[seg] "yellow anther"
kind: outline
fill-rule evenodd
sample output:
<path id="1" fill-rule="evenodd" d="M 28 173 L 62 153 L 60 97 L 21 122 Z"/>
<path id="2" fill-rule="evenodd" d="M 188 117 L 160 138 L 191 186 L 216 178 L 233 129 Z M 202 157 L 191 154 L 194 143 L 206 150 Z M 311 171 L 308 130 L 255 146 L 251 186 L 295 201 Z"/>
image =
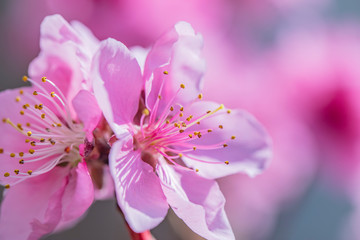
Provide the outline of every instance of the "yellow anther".
<path id="1" fill-rule="evenodd" d="M 43 113 L 42 115 L 41 113 L 41 118 L 44 119 L 45 119 L 45 113 Z"/>
<path id="2" fill-rule="evenodd" d="M 227 144 L 223 144 L 223 147 L 227 147 L 228 145 Z"/>
<path id="3" fill-rule="evenodd" d="M 191 115 L 187 118 L 185 119 L 188 121 L 190 121 L 193 117 L 193 115 Z"/>
<path id="4" fill-rule="evenodd" d="M 183 111 L 184 109 L 184 107 L 182 107 L 181 106 L 180 111 Z"/>
<path id="5" fill-rule="evenodd" d="M 36 103 L 34 106 L 35 109 L 38 109 L 39 107 Z"/>
<path id="6" fill-rule="evenodd" d="M 23 104 L 23 109 L 27 109 L 28 107 L 26 103 L 24 106 Z"/>
<path id="7" fill-rule="evenodd" d="M 217 126 L 221 129 L 223 129 L 223 125 L 221 125 Z"/>
<path id="8" fill-rule="evenodd" d="M 51 139 L 52 140 L 49 140 L 51 144 L 51 145 L 55 145 L 56 142 L 55 141 Z"/>
<path id="9" fill-rule="evenodd" d="M 19 90 L 19 94 L 21 95 L 25 92 L 23 90 Z"/>
<path id="10" fill-rule="evenodd" d="M 229 161 L 227 161 L 223 162 L 227 165 L 229 164 Z"/>
<path id="11" fill-rule="evenodd" d="M 181 153 L 178 154 L 179 157 L 183 157 L 183 154 Z"/>
<path id="12" fill-rule="evenodd" d="M 18 95 L 15 100 L 16 102 L 20 102 L 21 100 L 21 99 Z"/>
<path id="13" fill-rule="evenodd" d="M 10 175 L 10 173 L 6 172 L 5 174 L 4 172 L 4 177 L 9 177 Z"/>
<path id="14" fill-rule="evenodd" d="M 0 154 L 3 154 L 4 150 L 3 148 L 0 148 Z"/>
<path id="15" fill-rule="evenodd" d="M 19 155 L 21 157 L 25 156 L 24 155 L 24 152 L 20 152 Z"/>
<path id="16" fill-rule="evenodd" d="M 26 82 L 28 81 L 28 77 L 27 76 L 23 76 L 22 79 L 25 83 Z"/>
<path id="17" fill-rule="evenodd" d="M 196 150 L 196 147 L 194 145 L 193 150 Z"/>
<path id="18" fill-rule="evenodd" d="M 24 111 L 22 109 L 20 112 L 20 115 L 24 115 Z"/>
<path id="19" fill-rule="evenodd" d="M 199 126 L 200 122 L 201 121 L 199 121 L 195 123 L 197 123 Z"/>
<path id="20" fill-rule="evenodd" d="M 14 172 L 17 176 L 18 175 L 20 171 L 19 169 L 15 169 Z"/>
<path id="21" fill-rule="evenodd" d="M 194 136 L 191 134 L 188 135 L 190 139 L 191 138 Z"/>
<path id="22" fill-rule="evenodd" d="M 31 131 L 28 131 L 27 134 L 29 137 L 33 134 L 32 133 Z"/>
<path id="23" fill-rule="evenodd" d="M 25 142 L 28 143 L 31 141 L 28 139 L 26 139 Z"/>
<path id="24" fill-rule="evenodd" d="M 168 120 L 166 120 L 166 124 L 169 124 L 171 122 Z"/>
<path id="25" fill-rule="evenodd" d="M 42 110 L 43 108 L 43 104 L 39 104 L 38 107 L 39 110 Z"/>
<path id="26" fill-rule="evenodd" d="M 200 93 L 198 96 L 198 100 L 199 98 L 200 100 L 203 98 L 203 94 Z"/>
<path id="27" fill-rule="evenodd" d="M 168 75 L 169 74 L 168 71 L 165 70 L 163 73 L 163 74 Z"/>
<path id="28" fill-rule="evenodd" d="M 206 112 L 208 114 L 212 112 L 209 110 Z"/>
<path id="29" fill-rule="evenodd" d="M 183 113 L 181 112 L 180 111 L 179 117 L 183 117 Z"/>
<path id="30" fill-rule="evenodd" d="M 158 99 L 161 100 L 162 99 L 161 95 L 158 95 Z"/>
<path id="31" fill-rule="evenodd" d="M 30 142 L 31 146 L 36 146 L 36 142 L 34 141 L 32 141 Z"/>
<path id="32" fill-rule="evenodd" d="M 185 87 L 185 85 L 184 84 L 180 84 L 180 86 L 183 90 Z"/>
<path id="33" fill-rule="evenodd" d="M 170 108 L 170 111 L 173 111 L 174 109 L 174 107 L 172 105 Z"/>
<path id="34" fill-rule="evenodd" d="M 26 126 L 29 127 L 32 125 L 30 123 L 26 123 Z"/>
<path id="35" fill-rule="evenodd" d="M 55 97 L 55 92 L 51 92 L 50 95 L 51 97 Z"/>
<path id="36" fill-rule="evenodd" d="M 60 123 L 55 124 L 58 126 L 56 127 L 62 127 L 62 124 Z"/>
<path id="37" fill-rule="evenodd" d="M 2 119 L 3 123 L 7 123 L 7 119 L 5 118 Z"/>
<path id="38" fill-rule="evenodd" d="M 23 130 L 22 126 L 19 122 L 17 125 L 18 129 Z"/>
<path id="39" fill-rule="evenodd" d="M 229 110 L 228 108 L 227 113 L 230 114 L 231 112 L 230 108 Z"/>
<path id="40" fill-rule="evenodd" d="M 38 95 L 38 93 L 39 92 L 35 91 L 34 90 L 33 95 L 37 96 L 35 95 Z"/>
<path id="41" fill-rule="evenodd" d="M 208 129 L 207 131 L 208 133 L 212 132 L 212 129 Z"/>
<path id="42" fill-rule="evenodd" d="M 35 150 L 33 149 L 29 149 L 29 153 L 32 154 L 36 153 L 35 152 Z"/>
<path id="43" fill-rule="evenodd" d="M 195 169 L 196 172 L 199 172 L 199 169 Z"/>
<path id="44" fill-rule="evenodd" d="M 185 131 L 182 129 L 180 129 L 179 132 L 182 133 Z"/>
<path id="45" fill-rule="evenodd" d="M 233 141 L 236 137 L 235 136 L 231 136 L 231 138 Z"/>
<path id="46" fill-rule="evenodd" d="M 15 157 L 17 155 L 15 153 L 11 153 L 10 156 L 11 157 Z"/>
<path id="47" fill-rule="evenodd" d="M 201 133 L 196 131 L 195 130 L 194 135 L 197 135 Z"/>
<path id="48" fill-rule="evenodd" d="M 219 110 L 224 108 L 224 105 L 222 103 L 218 109 L 219 109 Z"/>
<path id="49" fill-rule="evenodd" d="M 43 139 L 42 137 L 40 140 L 41 143 L 44 143 L 45 141 L 44 137 Z"/>
<path id="50" fill-rule="evenodd" d="M 8 185 L 7 183 L 4 187 L 6 188 L 4 189 L 9 189 L 10 187 L 9 183 Z"/>
<path id="51" fill-rule="evenodd" d="M 143 108 L 142 114 L 146 116 L 148 116 L 150 114 L 149 110 L 145 108 L 144 110 Z"/>
<path id="52" fill-rule="evenodd" d="M 27 171 L 28 175 L 32 175 L 33 170 L 32 172 L 32 170 L 29 170 Z"/>
<path id="53" fill-rule="evenodd" d="M 41 81 L 42 79 L 42 82 L 46 82 L 47 77 L 46 79 L 46 77 L 42 77 Z"/>
<path id="54" fill-rule="evenodd" d="M 24 160 L 22 158 L 20 161 L 19 159 L 19 164 L 24 164 Z"/>
<path id="55" fill-rule="evenodd" d="M 201 138 L 202 136 L 200 132 L 198 135 L 198 138 Z"/>
<path id="56" fill-rule="evenodd" d="M 182 122 L 182 126 L 185 127 L 187 126 L 185 122 Z"/>

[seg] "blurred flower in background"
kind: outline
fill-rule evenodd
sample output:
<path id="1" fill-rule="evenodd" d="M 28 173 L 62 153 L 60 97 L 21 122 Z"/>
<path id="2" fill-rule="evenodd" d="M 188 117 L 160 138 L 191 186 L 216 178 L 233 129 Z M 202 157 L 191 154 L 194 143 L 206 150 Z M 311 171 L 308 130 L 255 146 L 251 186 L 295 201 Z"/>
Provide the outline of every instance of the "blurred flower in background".
<path id="1" fill-rule="evenodd" d="M 1 89 L 18 86 L 15 80 L 26 73 L 26 66 L 38 53 L 39 26 L 44 16 L 58 12 L 68 20 L 79 20 L 89 27 L 99 39 L 113 37 L 131 46 L 149 47 L 150 43 L 179 20 L 189 21 L 196 31 L 203 35 L 205 44 L 204 54 L 207 64 L 207 71 L 205 77 L 204 98 L 216 100 L 231 108 L 244 108 L 256 116 L 267 128 L 274 141 L 275 156 L 269 169 L 262 175 L 252 179 L 244 175 L 236 175 L 220 179 L 219 183 L 227 199 L 226 210 L 237 239 L 259 240 L 264 239 L 358 239 L 358 225 L 360 202 L 357 182 L 360 177 L 359 150 L 360 130 L 359 126 L 360 54 L 360 6 L 356 0 L 328 0 L 310 1 L 288 0 L 270 0 L 259 2 L 247 0 L 209 1 L 200 0 L 188 1 L 103 0 L 59 1 L 36 0 L 32 1 L 11 0 L 2 2 L 1 17 Z M 166 235 L 167 227 L 161 227 L 155 236 L 159 239 L 175 239 L 175 235 Z M 188 229 L 177 233 L 179 238 L 186 239 L 196 238 Z M 51 236 L 47 239 L 72 239 L 66 235 Z M 109 239 L 120 238 L 109 235 Z M 351 211 L 350 202 L 355 208 Z"/>

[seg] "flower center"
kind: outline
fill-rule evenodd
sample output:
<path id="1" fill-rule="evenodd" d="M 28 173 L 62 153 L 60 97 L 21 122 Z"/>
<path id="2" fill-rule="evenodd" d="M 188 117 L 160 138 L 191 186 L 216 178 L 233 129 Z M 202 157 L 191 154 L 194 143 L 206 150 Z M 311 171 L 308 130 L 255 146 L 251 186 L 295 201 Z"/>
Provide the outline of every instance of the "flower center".
<path id="1" fill-rule="evenodd" d="M 23 118 L 23 122 L 19 123 L 15 123 L 9 118 L 4 118 L 3 123 L 8 124 L 15 130 L 22 134 L 18 139 L 24 139 L 25 143 L 19 152 L 11 152 L 4 148 L 0 148 L 0 153 L 8 156 L 17 160 L 18 166 L 10 171 L 4 173 L 4 177 L 9 177 L 9 182 L 13 185 L 25 180 L 26 178 L 40 175 L 49 171 L 56 166 L 65 166 L 69 165 L 74 168 L 81 160 L 79 152 L 79 145 L 83 143 L 85 136 L 82 124 L 74 122 L 71 116 L 69 105 L 64 95 L 56 85 L 45 77 L 42 78 L 42 85 L 24 76 L 23 79 L 26 82 L 31 82 L 33 86 L 38 89 L 32 93 L 20 90 L 19 95 L 15 99 L 21 109 L 19 113 Z M 51 87 L 53 91 L 45 90 Z M 9 189 L 10 184 L 4 186 Z M 22 98 L 28 100 L 24 103 Z"/>
<path id="2" fill-rule="evenodd" d="M 181 84 L 175 95 L 165 108 L 162 113 L 158 114 L 159 102 L 162 100 L 161 93 L 163 85 L 160 88 L 158 97 L 151 112 L 147 108 L 143 109 L 140 121 L 140 125 L 134 128 L 134 150 L 140 150 L 142 153 L 142 160 L 154 167 L 157 162 L 158 156 L 163 156 L 168 163 L 184 167 L 189 170 L 193 170 L 185 166 L 181 160 L 182 156 L 195 161 L 212 164 L 229 164 L 229 161 L 221 162 L 214 162 L 204 161 L 194 156 L 194 151 L 199 150 L 211 150 L 228 147 L 228 140 L 209 145 L 201 143 L 200 139 L 206 139 L 207 135 L 212 134 L 213 128 L 202 129 L 200 125 L 200 121 L 222 114 L 230 114 L 231 110 L 225 110 L 223 104 L 219 105 L 216 109 L 210 110 L 203 113 L 196 113 L 190 114 L 184 109 L 190 109 L 192 104 L 202 99 L 204 95 L 200 94 L 189 105 L 184 107 L 179 104 L 175 103 L 176 95 L 185 89 L 185 85 Z M 223 125 L 218 125 L 213 127 L 223 130 Z M 235 139 L 235 136 L 231 136 L 230 140 Z M 200 169 L 195 169 L 197 173 Z M 168 72 L 163 73 L 167 75 Z"/>

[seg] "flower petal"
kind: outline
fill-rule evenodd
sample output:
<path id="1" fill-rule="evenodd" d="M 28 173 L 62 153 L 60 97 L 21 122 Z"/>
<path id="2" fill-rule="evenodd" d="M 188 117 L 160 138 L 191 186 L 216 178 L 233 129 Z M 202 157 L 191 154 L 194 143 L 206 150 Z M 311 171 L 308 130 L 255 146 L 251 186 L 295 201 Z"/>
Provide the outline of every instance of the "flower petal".
<path id="1" fill-rule="evenodd" d="M 184 105 L 197 97 L 201 90 L 202 86 L 202 80 L 205 69 L 205 64 L 204 60 L 201 56 L 201 52 L 203 45 L 203 40 L 201 35 L 195 33 L 190 24 L 183 22 L 178 22 L 175 27 L 161 37 L 155 44 L 149 53 L 145 65 L 144 73 L 145 83 L 145 94 L 146 104 L 149 109 L 153 109 L 158 96 L 161 95 L 162 99 L 160 102 L 159 110 L 162 111 L 166 105 L 173 97 L 179 89 L 181 84 L 185 85 L 186 90 L 182 91 L 175 97 L 175 102 Z M 160 91 L 161 85 L 164 80 L 164 85 L 161 94 Z M 164 70 L 168 72 L 168 75 L 164 74 Z"/>
<path id="2" fill-rule="evenodd" d="M 80 89 L 91 90 L 91 84 L 89 80 L 89 75 L 92 58 L 99 45 L 99 42 L 86 27 L 77 22 L 72 23 L 73 27 L 64 19 L 59 15 L 53 15 L 45 18 L 41 26 L 41 41 L 40 39 L 41 50 L 40 54 L 31 63 L 28 71 L 31 78 L 41 84 L 41 78 L 45 76 L 56 84 L 69 101 L 73 99 Z M 51 88 L 51 85 L 42 84 L 45 89 Z"/>
<path id="3" fill-rule="evenodd" d="M 113 145 L 109 156 L 109 164 L 112 176 L 114 177 L 117 200 L 119 205 L 124 214 L 126 220 L 131 228 L 136 232 L 142 232 L 155 227 L 163 220 L 167 213 L 168 207 L 165 197 L 161 189 L 159 180 L 150 165 L 141 160 L 140 155 L 142 153 L 133 151 L 132 136 L 129 134 L 128 136 L 124 136 Z"/>
<path id="4" fill-rule="evenodd" d="M 85 90 L 81 90 L 75 97 L 72 102 L 74 108 L 76 112 L 78 117 L 84 125 L 84 131 L 87 133 L 87 137 L 89 141 L 91 141 L 93 136 L 92 133 L 98 124 L 101 118 L 102 114 L 102 113 L 98 105 L 94 95 L 90 92 Z"/>
<path id="5" fill-rule="evenodd" d="M 238 110 L 234 110 L 227 114 L 227 109 L 223 109 L 194 125 L 191 129 L 197 131 L 211 129 L 213 132 L 203 134 L 202 138 L 197 138 L 190 142 L 190 144 L 202 146 L 211 145 L 219 145 L 217 149 L 203 150 L 200 147 L 181 158 L 186 164 L 186 165 L 195 169 L 199 169 L 198 175 L 208 178 L 217 178 L 232 174 L 239 172 L 244 172 L 251 176 L 254 176 L 262 172 L 267 165 L 272 156 L 271 146 L 269 137 L 265 130 L 255 118 L 246 112 Z M 217 109 L 220 105 L 213 102 L 196 102 L 188 109 L 184 109 L 185 116 L 190 113 L 205 113 Z M 191 158 L 195 158 L 204 161 L 214 162 L 216 164 L 204 163 Z M 227 144 L 227 147 L 223 147 L 223 144 Z M 228 161 L 228 165 L 223 162 Z M 221 124 L 222 129 L 218 128 Z M 235 139 L 231 139 L 234 135 Z"/>
<path id="6" fill-rule="evenodd" d="M 220 240 L 227 239 L 235 239 L 234 235 L 232 231 L 224 209 L 225 201 L 223 194 L 222 194 L 216 181 L 205 179 L 201 177 L 193 171 L 186 170 L 175 166 L 169 166 L 166 162 L 158 166 L 157 170 L 161 183 L 162 188 L 169 204 L 174 211 L 194 232 L 207 239 L 216 239 Z"/>
<path id="7" fill-rule="evenodd" d="M 5 197 L 1 207 L 0 228 L 0 239 L 13 240 L 15 235 L 17 239 L 23 239 L 34 240 L 38 239 L 43 235 L 53 231 L 56 226 L 60 221 L 62 212 L 61 200 L 65 190 L 66 184 L 66 177 L 69 170 L 65 168 L 58 167 L 52 171 L 39 176 L 31 178 L 23 182 L 12 187 L 5 192 Z"/>
<path id="8" fill-rule="evenodd" d="M 8 123 L 0 122 L 0 128 L 2 135 L 7 137 L 0 137 L 0 153 L 1 161 L 0 184 L 6 185 L 18 180 L 18 178 L 9 177 L 5 177 L 4 174 L 9 172 L 10 176 L 15 176 L 14 170 L 18 169 L 22 172 L 26 172 L 31 169 L 36 169 L 47 160 L 31 162 L 27 164 L 19 164 L 20 157 L 19 153 L 27 153 L 31 147 L 30 144 L 24 141 L 29 138 L 24 134 L 21 133 Z M 35 120 L 28 116 L 27 110 L 23 109 L 23 105 L 28 104 L 32 105 L 37 104 L 32 97 L 33 87 L 25 87 L 23 88 L 8 90 L 0 92 L 0 100 L 1 104 L 0 119 L 3 121 L 10 120 L 15 125 L 21 124 L 22 128 L 26 129 L 26 123 L 34 124 L 38 123 Z M 12 152 L 16 155 L 13 157 L 9 156 Z M 24 115 L 20 115 L 20 111 L 24 111 Z M 21 90 L 22 94 L 19 94 Z"/>
<path id="9" fill-rule="evenodd" d="M 60 223 L 55 229 L 62 229 L 66 227 L 70 226 L 83 215 L 93 202 L 94 198 L 94 189 L 92 181 L 87 168 L 85 162 L 80 162 L 76 168 L 72 169 L 69 175 L 66 187 L 64 194 L 62 198 L 62 209 L 63 209 Z"/>
<path id="10" fill-rule="evenodd" d="M 95 95 L 99 105 L 102 110 L 105 117 L 117 136 L 118 136 L 123 128 L 119 128 L 119 125 L 130 124 L 137 111 L 142 87 L 142 82 L 141 71 L 138 62 L 130 51 L 121 43 L 113 39 L 107 39 L 101 43 L 100 49 L 95 56 L 93 61 L 91 77 L 92 78 Z"/>

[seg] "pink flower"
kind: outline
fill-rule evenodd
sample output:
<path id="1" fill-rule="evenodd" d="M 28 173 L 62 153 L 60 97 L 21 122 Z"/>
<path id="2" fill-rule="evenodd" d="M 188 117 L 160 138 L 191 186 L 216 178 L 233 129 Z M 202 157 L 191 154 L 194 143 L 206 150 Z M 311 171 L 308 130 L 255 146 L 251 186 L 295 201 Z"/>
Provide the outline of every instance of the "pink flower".
<path id="1" fill-rule="evenodd" d="M 142 76 L 140 67 L 134 55 L 122 43 L 109 39 L 103 42 L 94 58 L 92 74 L 95 95 L 106 119 L 113 130 L 118 140 L 113 143 L 109 158 L 109 164 L 115 183 L 118 203 L 132 229 L 138 233 L 156 226 L 163 220 L 170 206 L 179 217 L 195 232 L 208 239 L 234 239 L 224 208 L 225 200 L 214 178 L 220 177 L 239 172 L 243 172 L 253 176 L 261 172 L 266 166 L 270 156 L 269 138 L 264 130 L 254 118 L 245 112 L 227 109 L 221 104 L 202 101 L 203 96 L 200 92 L 204 70 L 204 62 L 201 57 L 202 37 L 195 33 L 189 24 L 181 22 L 157 41 L 147 56 Z"/>
<path id="2" fill-rule="evenodd" d="M 70 225 L 83 214 L 92 203 L 94 196 L 93 184 L 80 150 L 86 137 L 91 137 L 91 133 L 99 121 L 101 114 L 94 98 L 88 90 L 92 89 L 89 83 L 87 74 L 89 70 L 92 56 L 97 46 L 98 42 L 85 27 L 77 23 L 69 25 L 59 14 L 45 18 L 41 27 L 41 51 L 39 55 L 31 64 L 29 68 L 29 73 L 32 78 L 24 77 L 23 80 L 33 85 L 19 89 L 9 90 L 0 93 L 2 104 L 0 114 L 3 123 L 0 127 L 3 136 L 0 140 L 1 170 L 0 183 L 7 188 L 1 210 L 0 227 L 0 239 L 38 239 L 43 235 Z"/>

